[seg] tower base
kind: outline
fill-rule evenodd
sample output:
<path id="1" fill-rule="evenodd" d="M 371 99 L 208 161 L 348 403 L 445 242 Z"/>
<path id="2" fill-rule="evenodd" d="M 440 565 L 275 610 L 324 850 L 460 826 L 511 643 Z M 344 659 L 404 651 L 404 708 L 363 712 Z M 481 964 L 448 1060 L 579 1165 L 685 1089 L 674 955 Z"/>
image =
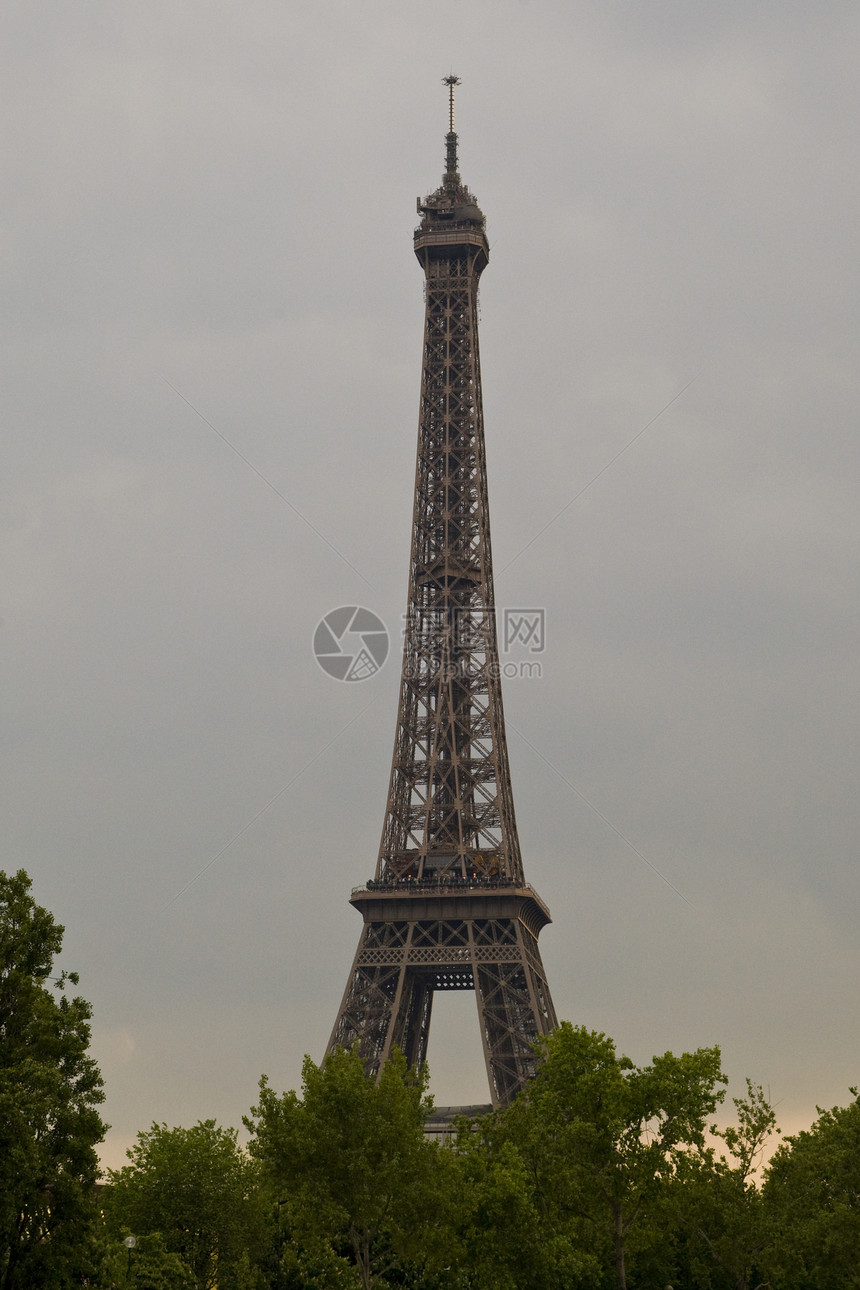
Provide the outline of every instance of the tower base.
<path id="1" fill-rule="evenodd" d="M 536 1061 L 532 1046 L 536 1037 L 553 1029 L 557 1023 L 537 943 L 539 931 L 550 919 L 545 905 L 531 888 L 487 879 L 449 879 L 442 883 L 422 882 L 371 883 L 354 891 L 350 900 L 362 913 L 365 924 L 328 1050 L 357 1044 L 369 1076 L 376 1076 L 396 1045 L 411 1066 L 420 1067 L 426 1059 L 433 995 L 437 989 L 470 989 L 475 992 L 492 1106 L 506 1105 L 534 1073 Z"/>

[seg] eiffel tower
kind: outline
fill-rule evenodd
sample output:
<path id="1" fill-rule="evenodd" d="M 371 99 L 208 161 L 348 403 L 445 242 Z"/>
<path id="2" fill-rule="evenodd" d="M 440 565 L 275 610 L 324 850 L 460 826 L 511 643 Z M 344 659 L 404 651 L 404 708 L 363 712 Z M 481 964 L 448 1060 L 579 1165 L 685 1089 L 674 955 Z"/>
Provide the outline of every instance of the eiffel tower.
<path id="1" fill-rule="evenodd" d="M 414 1067 L 426 1059 L 434 991 L 471 989 L 475 993 L 492 1105 L 506 1105 L 534 1072 L 533 1040 L 557 1024 L 538 946 L 538 933 L 551 920 L 547 907 L 524 878 L 513 803 L 503 712 L 495 614 L 478 341 L 477 287 L 489 255 L 485 218 L 458 172 L 458 137 L 454 130 L 454 76 L 449 76 L 449 127 L 442 185 L 419 205 L 413 246 L 426 278 L 423 362 L 408 605 L 395 743 L 383 833 L 374 877 L 351 895 L 365 923 L 328 1050 L 357 1044 L 369 1077 L 377 1074 L 396 1045 Z"/>

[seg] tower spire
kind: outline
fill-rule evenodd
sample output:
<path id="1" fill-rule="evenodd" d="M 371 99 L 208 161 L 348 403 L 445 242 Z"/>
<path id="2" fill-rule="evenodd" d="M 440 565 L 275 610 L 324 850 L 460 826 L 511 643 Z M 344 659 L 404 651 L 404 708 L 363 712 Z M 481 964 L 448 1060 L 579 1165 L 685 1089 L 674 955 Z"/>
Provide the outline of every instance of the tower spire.
<path id="1" fill-rule="evenodd" d="M 455 86 L 462 83 L 459 77 L 451 74 L 443 79 L 443 83 L 449 86 L 449 132 L 454 133 L 454 94 Z"/>
<path id="2" fill-rule="evenodd" d="M 458 173 L 457 145 L 458 139 L 454 129 L 454 106 L 455 86 L 461 84 L 460 78 L 451 74 L 443 79 L 443 84 L 447 84 L 449 91 L 449 128 L 446 138 L 446 180 L 449 176 L 453 179 Z"/>

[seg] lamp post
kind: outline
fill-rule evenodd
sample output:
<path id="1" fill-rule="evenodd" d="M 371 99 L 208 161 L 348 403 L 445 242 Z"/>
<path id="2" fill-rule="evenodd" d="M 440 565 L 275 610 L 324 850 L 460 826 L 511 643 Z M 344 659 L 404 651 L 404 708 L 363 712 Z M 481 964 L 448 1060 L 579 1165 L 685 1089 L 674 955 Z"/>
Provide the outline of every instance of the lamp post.
<path id="1" fill-rule="evenodd" d="M 128 1235 L 123 1242 L 128 1251 L 127 1270 L 127 1282 L 130 1278 L 130 1275 L 132 1252 L 137 1243 L 134 1235 Z"/>

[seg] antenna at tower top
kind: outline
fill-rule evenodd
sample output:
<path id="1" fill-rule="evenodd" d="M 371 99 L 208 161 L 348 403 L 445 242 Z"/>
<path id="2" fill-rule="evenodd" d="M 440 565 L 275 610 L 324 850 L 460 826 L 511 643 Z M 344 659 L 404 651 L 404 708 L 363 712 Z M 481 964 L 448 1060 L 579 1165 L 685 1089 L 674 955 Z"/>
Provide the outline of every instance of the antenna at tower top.
<path id="1" fill-rule="evenodd" d="M 449 132 L 454 133 L 454 92 L 455 86 L 461 84 L 460 78 L 451 74 L 443 79 L 443 83 L 449 86 Z"/>

